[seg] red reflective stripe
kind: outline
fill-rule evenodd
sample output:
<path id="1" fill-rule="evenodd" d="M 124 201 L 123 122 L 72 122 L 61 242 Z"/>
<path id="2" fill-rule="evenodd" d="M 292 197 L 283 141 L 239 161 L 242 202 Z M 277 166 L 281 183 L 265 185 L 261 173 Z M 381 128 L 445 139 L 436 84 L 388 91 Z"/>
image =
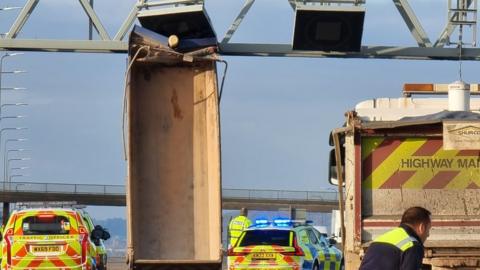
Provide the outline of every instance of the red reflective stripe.
<path id="1" fill-rule="evenodd" d="M 400 146 L 403 140 L 397 139 L 393 140 L 389 139 L 385 139 L 382 143 L 365 158 L 362 163 L 363 180 L 367 179 L 378 166 L 389 156 Z"/>
<path id="2" fill-rule="evenodd" d="M 471 182 L 467 188 L 468 189 L 479 189 L 480 187 L 476 184 L 477 183 Z"/>
<path id="3" fill-rule="evenodd" d="M 57 267 L 64 267 L 66 266 L 65 262 L 60 259 L 59 257 L 56 257 L 50 260 L 50 262 L 51 262 Z"/>
<path id="4" fill-rule="evenodd" d="M 245 259 L 245 257 L 243 256 L 238 256 L 237 258 L 236 256 L 235 263 L 240 263 L 244 261 Z"/>
<path id="5" fill-rule="evenodd" d="M 23 256 L 27 255 L 26 249 L 27 248 L 23 247 L 15 254 L 14 253 L 14 257 L 25 257 Z"/>
<path id="6" fill-rule="evenodd" d="M 71 257 L 75 256 L 76 255 L 81 255 L 77 253 L 74 249 L 69 246 L 66 251 L 66 254 Z"/>
<path id="7" fill-rule="evenodd" d="M 443 147 L 443 142 L 441 139 L 437 138 L 435 139 L 427 139 L 426 143 L 425 143 L 412 155 L 415 156 L 431 156 L 433 155 L 439 150 Z"/>
<path id="8" fill-rule="evenodd" d="M 31 268 L 38 267 L 43 261 L 44 260 L 39 257 L 35 257 L 28 265 L 27 268 Z"/>
<path id="9" fill-rule="evenodd" d="M 441 171 L 436 174 L 423 188 L 424 189 L 442 189 L 460 173 L 460 171 Z"/>
<path id="10" fill-rule="evenodd" d="M 457 154 L 456 156 L 478 156 L 476 157 L 480 156 L 480 151 L 478 150 L 460 150 Z"/>
<path id="11" fill-rule="evenodd" d="M 283 259 L 284 261 L 290 264 L 294 262 L 293 258 L 290 256 L 284 256 Z"/>
<path id="12" fill-rule="evenodd" d="M 406 182 L 417 172 L 415 171 L 396 171 L 387 181 L 383 183 L 380 189 L 392 189 L 401 188 L 405 182 Z"/>

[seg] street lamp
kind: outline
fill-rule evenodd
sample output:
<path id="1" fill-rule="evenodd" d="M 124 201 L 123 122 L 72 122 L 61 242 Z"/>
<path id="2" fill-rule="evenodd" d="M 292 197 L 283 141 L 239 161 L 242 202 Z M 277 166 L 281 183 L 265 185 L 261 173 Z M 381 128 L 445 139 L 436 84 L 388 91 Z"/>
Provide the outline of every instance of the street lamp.
<path id="1" fill-rule="evenodd" d="M 27 174 L 23 175 L 24 174 L 12 174 L 14 175 L 10 175 L 9 178 L 9 183 L 13 182 L 10 180 L 15 177 L 22 177 L 31 176 Z"/>
<path id="2" fill-rule="evenodd" d="M 8 182 L 10 183 L 12 182 L 12 178 L 17 177 L 31 176 L 28 174 L 20 174 L 16 173 L 18 174 L 11 174 L 8 178 Z M 10 171 L 12 172 L 16 170 L 24 170 L 29 168 L 31 167 L 13 167 L 15 168 L 11 168 Z M 18 184 L 15 185 L 15 190 L 19 191 L 18 190 Z"/>
<path id="3" fill-rule="evenodd" d="M 1 121 L 1 120 L 6 119 L 12 119 L 21 118 L 25 118 L 25 116 L 19 115 L 15 116 L 8 116 L 0 117 L 0 123 Z"/>
<path id="4" fill-rule="evenodd" d="M 28 88 L 20 87 L 4 87 L 0 88 L 0 90 L 25 90 Z"/>
<path id="5" fill-rule="evenodd" d="M 5 148 L 6 151 L 4 153 L 4 161 L 8 160 L 9 153 L 14 152 L 22 152 L 27 151 L 29 150 L 23 149 L 13 149 L 7 150 L 7 148 Z M 9 173 L 8 167 L 7 165 L 4 169 L 4 176 L 5 181 L 10 178 L 8 177 Z"/>
<path id="6" fill-rule="evenodd" d="M 7 167 L 9 167 L 11 162 L 14 161 L 26 161 L 31 159 L 29 158 L 10 158 L 12 159 L 8 159 L 6 163 Z M 8 179 L 3 180 L 5 181 Z"/>
<path id="7" fill-rule="evenodd" d="M 17 174 L 19 173 L 10 175 L 8 180 L 11 184 L 12 180 L 12 178 L 16 177 L 20 177 L 31 176 L 27 174 Z M 10 171 L 13 172 L 15 170 L 24 170 L 30 168 L 27 166 L 23 166 L 25 167 L 16 167 L 10 168 Z"/>
<path id="8" fill-rule="evenodd" d="M 24 53 L 10 53 L 6 52 L 3 56 L 0 57 L 0 105 L 1 103 L 1 91 L 4 90 L 17 90 L 15 89 L 5 89 L 1 87 L 2 83 L 2 79 L 3 66 L 3 62 L 5 58 L 18 55 L 22 55 Z"/>
<path id="9" fill-rule="evenodd" d="M 8 103 L 4 104 L 1 104 L 0 107 L 0 118 L 2 114 L 2 113 L 4 109 L 4 107 L 13 106 L 26 106 L 29 104 L 25 103 Z"/>
<path id="10" fill-rule="evenodd" d="M 7 127 L 5 128 L 1 128 L 0 131 L 0 153 L 1 151 L 1 140 L 3 132 L 7 131 L 20 130 L 25 130 L 29 128 L 26 127 Z"/>
<path id="11" fill-rule="evenodd" d="M 0 107 L 1 107 L 0 112 L 1 114 L 1 110 L 5 107 L 10 106 L 26 106 L 29 104 L 27 103 L 4 103 L 6 104 L 2 104 Z"/>
<path id="12" fill-rule="evenodd" d="M 12 182 L 12 178 L 16 177 L 20 177 L 31 176 L 27 174 L 20 174 L 16 173 L 18 174 L 13 174 L 9 175 L 8 181 L 11 183 Z M 16 167 L 10 168 L 10 172 L 12 172 L 18 170 L 24 170 L 29 168 L 28 166 L 24 166 L 22 167 Z"/>
<path id="13" fill-rule="evenodd" d="M 15 130 L 25 130 L 29 128 L 26 127 L 4 127 L 6 128 L 1 128 L 0 131 L 0 143 L 1 145 L 1 140 L 2 134 L 4 131 Z"/>
<path id="14" fill-rule="evenodd" d="M 16 74 L 23 73 L 27 73 L 27 71 L 23 70 L 14 70 L 10 71 L 1 71 L 2 74 Z"/>
<path id="15" fill-rule="evenodd" d="M 6 7 L 0 8 L 0 11 L 5 11 L 18 9 L 22 9 L 22 7 L 14 6 L 10 7 Z"/>
<path id="16" fill-rule="evenodd" d="M 8 161 L 7 158 L 5 158 L 7 151 L 7 146 L 9 142 L 18 142 L 27 141 L 27 139 L 21 138 L 19 139 L 9 139 L 5 140 L 4 147 L 5 154 L 3 162 L 4 167 L 2 168 L 4 169 L 3 174 L 4 178 L 3 181 L 5 181 L 7 180 L 7 176 L 6 170 L 7 172 L 8 163 L 7 165 Z"/>

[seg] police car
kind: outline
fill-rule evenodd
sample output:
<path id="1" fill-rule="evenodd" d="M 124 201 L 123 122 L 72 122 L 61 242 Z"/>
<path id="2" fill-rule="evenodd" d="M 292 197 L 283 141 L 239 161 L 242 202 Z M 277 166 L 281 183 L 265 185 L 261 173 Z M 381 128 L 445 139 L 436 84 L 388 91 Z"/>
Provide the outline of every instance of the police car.
<path id="1" fill-rule="evenodd" d="M 263 220 L 256 220 L 255 225 L 244 231 L 235 245 L 228 250 L 228 270 L 260 269 L 291 270 L 321 270 L 325 269 L 332 270 L 338 270 L 343 269 L 343 257 L 340 251 L 327 241 L 325 236 L 320 233 L 312 227 L 310 222 L 300 221 L 295 221 L 284 219 L 278 219 L 273 221 Z"/>

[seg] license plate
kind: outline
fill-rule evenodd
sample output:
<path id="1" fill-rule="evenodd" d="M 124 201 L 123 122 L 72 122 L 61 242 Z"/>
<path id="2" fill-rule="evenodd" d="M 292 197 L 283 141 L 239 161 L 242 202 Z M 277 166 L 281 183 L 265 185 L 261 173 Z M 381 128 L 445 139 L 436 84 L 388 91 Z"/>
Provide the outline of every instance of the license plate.
<path id="1" fill-rule="evenodd" d="M 61 246 L 31 246 L 31 252 L 34 253 L 50 254 L 51 253 L 59 253 L 63 250 L 61 250 Z"/>
<path id="2" fill-rule="evenodd" d="M 275 259 L 275 253 L 253 253 L 252 256 L 253 259 Z"/>

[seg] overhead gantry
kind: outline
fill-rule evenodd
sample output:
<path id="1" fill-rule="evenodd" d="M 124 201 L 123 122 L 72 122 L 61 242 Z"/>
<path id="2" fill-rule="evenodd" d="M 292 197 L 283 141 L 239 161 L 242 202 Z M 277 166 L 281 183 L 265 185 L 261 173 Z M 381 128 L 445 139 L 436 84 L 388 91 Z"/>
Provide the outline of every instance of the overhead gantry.
<path id="1" fill-rule="evenodd" d="M 404 21 L 417 45 L 412 47 L 398 46 L 388 46 L 380 44 L 362 44 L 358 51 L 341 51 L 333 49 L 329 51 L 314 50 L 295 50 L 293 44 L 277 44 L 230 42 L 232 37 L 241 24 L 244 18 L 254 5 L 255 0 L 246 0 L 243 7 L 232 23 L 224 37 L 219 42 L 219 53 L 223 55 L 254 56 L 322 57 L 355 58 L 411 59 L 431 60 L 480 60 L 480 49 L 476 47 L 477 15 L 477 0 L 470 0 L 448 1 L 447 16 L 444 29 L 436 40 L 431 39 L 424 29 L 408 0 L 392 0 L 394 4 Z M 113 37 L 109 35 L 102 23 L 102 18 L 97 14 L 90 0 L 78 0 L 84 12 L 90 20 L 90 28 L 95 30 L 98 34 L 98 39 L 92 39 L 90 33 L 90 39 L 80 40 L 31 38 L 19 35 L 41 0 L 27 0 L 10 27 L 7 33 L 0 38 L 0 50 L 27 51 L 126 53 L 127 49 L 125 37 L 141 12 L 146 10 L 168 8 L 175 8 L 179 10 L 189 5 L 203 5 L 205 1 L 197 0 L 171 0 L 155 1 L 139 0 L 133 3 L 132 7 Z M 358 10 L 365 6 L 366 0 L 286 0 L 297 13 L 296 20 L 300 20 L 298 11 L 302 9 L 325 14 L 334 9 L 338 11 Z M 308 31 L 304 27 L 295 31 Z M 36 33 L 36 36 L 41 37 L 42 33 Z M 335 24 L 329 24 L 332 29 Z"/>

